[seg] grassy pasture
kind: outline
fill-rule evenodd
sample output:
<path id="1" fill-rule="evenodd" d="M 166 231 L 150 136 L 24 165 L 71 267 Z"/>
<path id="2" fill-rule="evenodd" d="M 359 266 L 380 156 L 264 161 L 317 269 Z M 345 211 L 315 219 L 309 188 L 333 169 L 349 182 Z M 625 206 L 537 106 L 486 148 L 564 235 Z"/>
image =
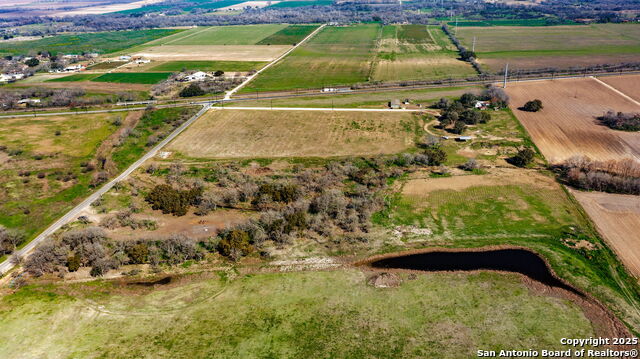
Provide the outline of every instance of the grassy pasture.
<path id="1" fill-rule="evenodd" d="M 71 35 L 61 35 L 45 38 L 38 40 L 0 43 L 0 55 L 16 55 L 21 54 L 26 55 L 32 52 L 43 51 L 47 51 L 54 54 L 77 54 L 83 52 L 88 52 L 111 53 L 173 34 L 179 33 L 182 30 L 166 29 L 155 29 L 151 30 L 115 31 L 108 32 L 90 33 L 86 33 Z"/>
<path id="2" fill-rule="evenodd" d="M 302 40 L 312 32 L 319 26 L 315 25 L 290 25 L 267 37 L 258 42 L 257 45 L 291 45 L 296 43 Z"/>
<path id="3" fill-rule="evenodd" d="M 99 76 L 101 75 L 99 74 L 81 73 L 79 74 L 75 74 L 67 76 L 55 78 L 48 80 L 45 81 L 49 82 L 70 82 L 89 81 L 94 79 Z"/>
<path id="4" fill-rule="evenodd" d="M 93 79 L 91 81 L 100 82 L 124 83 L 145 84 L 154 84 L 166 79 L 169 77 L 170 73 L 166 72 L 151 72 L 147 73 L 107 73 Z"/>
<path id="5" fill-rule="evenodd" d="M 79 163 L 90 160 L 96 148 L 117 128 L 111 124 L 115 118 L 127 116 L 124 114 L 92 114 L 61 117 L 40 117 L 24 119 L 5 119 L 0 130 L 0 143 L 10 149 L 18 149 L 24 151 L 21 155 L 16 156 L 10 165 L 3 153 L 0 162 L 0 224 L 24 231 L 27 236 L 32 236 L 67 210 L 81 198 L 89 193 L 90 174 L 79 173 Z M 78 180 L 65 182 L 56 179 L 56 170 L 65 175 L 69 172 L 78 174 Z M 20 177 L 16 174 L 20 171 L 31 171 L 30 177 Z M 41 172 L 45 174 L 44 179 L 36 178 L 36 174 Z M 60 135 L 56 136 L 56 131 L 60 131 Z"/>
<path id="6" fill-rule="evenodd" d="M 246 72 L 259 69 L 264 66 L 267 62 L 249 61 L 170 61 L 153 66 L 150 70 L 160 72 L 179 72 L 184 69 L 189 70 L 212 71 L 221 70 L 227 72 Z"/>
<path id="7" fill-rule="evenodd" d="M 508 61 L 513 68 L 540 67 L 566 67 L 581 65 L 624 62 L 640 55 L 640 24 L 594 24 L 590 25 L 535 27 L 461 27 L 458 31 L 458 37 L 465 46 L 470 48 L 472 44 L 474 35 L 476 39 L 476 52 L 481 63 L 493 70 L 498 71 Z"/>
<path id="8" fill-rule="evenodd" d="M 415 136 L 420 129 L 418 117 L 409 113 L 359 113 L 332 111 L 323 112 L 311 111 L 283 111 L 215 110 L 200 119 L 170 144 L 169 149 L 187 157 L 205 158 L 302 157 L 308 156 L 324 157 L 388 153 L 397 153 L 414 146 Z"/>
<path id="9" fill-rule="evenodd" d="M 380 27 L 376 24 L 361 24 L 344 27 L 327 27 L 314 37 L 294 51 L 280 62 L 265 71 L 247 86 L 243 91 L 248 92 L 258 90 L 273 90 L 344 85 L 367 81 L 370 69 L 370 60 L 375 50 L 375 43 Z"/>
<path id="10" fill-rule="evenodd" d="M 366 273 L 350 270 L 245 275 L 228 281 L 219 278 L 183 279 L 176 285 L 151 289 L 100 281 L 86 283 L 29 286 L 0 300 L 0 340 L 6 344 L 0 347 L 0 355 L 18 359 L 46 355 L 58 357 L 152 358 L 373 358 L 457 358 L 474 356 L 477 349 L 497 350 L 513 346 L 540 349 L 560 349 L 559 337 L 588 337 L 595 334 L 579 308 L 566 300 L 533 294 L 517 276 L 488 273 L 466 275 L 446 273 L 418 275 L 413 281 L 402 275 L 404 281 L 398 288 L 375 288 L 366 284 Z M 15 335 L 25 331 L 31 335 Z"/>

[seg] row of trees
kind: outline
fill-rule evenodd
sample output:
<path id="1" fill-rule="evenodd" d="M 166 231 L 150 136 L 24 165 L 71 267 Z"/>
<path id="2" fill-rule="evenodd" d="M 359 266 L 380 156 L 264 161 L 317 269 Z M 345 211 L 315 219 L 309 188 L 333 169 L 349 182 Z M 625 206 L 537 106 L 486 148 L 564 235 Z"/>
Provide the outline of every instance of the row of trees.
<path id="1" fill-rule="evenodd" d="M 37 98 L 41 101 L 38 103 L 29 103 L 30 107 L 38 108 L 55 107 L 64 107 L 69 106 L 76 107 L 107 103 L 112 103 L 120 101 L 129 101 L 134 99 L 135 95 L 129 92 L 122 92 L 112 95 L 99 95 L 85 96 L 86 92 L 82 89 L 78 88 L 51 89 L 39 87 L 21 89 L 9 88 L 0 91 L 0 109 L 7 110 L 19 108 L 19 101 L 24 99 Z"/>
<path id="2" fill-rule="evenodd" d="M 563 163 L 554 167 L 562 180 L 575 187 L 584 189 L 614 193 L 633 194 L 640 195 L 640 164 L 631 159 L 627 159 L 618 161 L 613 160 L 607 161 L 593 161 L 585 157 L 579 156 L 568 159 Z"/>

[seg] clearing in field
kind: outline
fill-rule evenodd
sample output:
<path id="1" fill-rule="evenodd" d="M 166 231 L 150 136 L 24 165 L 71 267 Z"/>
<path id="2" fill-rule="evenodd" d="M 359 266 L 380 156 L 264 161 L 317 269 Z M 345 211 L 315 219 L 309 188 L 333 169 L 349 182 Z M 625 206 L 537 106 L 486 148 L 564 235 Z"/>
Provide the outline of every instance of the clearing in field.
<path id="1" fill-rule="evenodd" d="M 226 273 L 171 277 L 168 284 L 152 286 L 115 281 L 27 286 L 1 299 L 0 326 L 0 357 L 31 358 L 46 355 L 60 357 L 141 357 L 152 351 L 155 358 L 191 357 L 222 358 L 292 357 L 297 358 L 329 357 L 342 358 L 454 358 L 474 356 L 478 348 L 493 350 L 514 346 L 536 349 L 563 349 L 557 338 L 567 336 L 579 338 L 597 335 L 579 307 L 564 299 L 535 294 L 517 276 L 494 273 L 461 274 L 457 273 L 420 274 L 410 281 L 407 274 L 398 274 L 402 281 L 397 288 L 377 288 L 367 284 L 367 277 L 373 274 L 352 269 L 343 270 L 241 275 L 231 280 Z M 31 333 L 19 337 L 14 333 Z"/>
<path id="2" fill-rule="evenodd" d="M 212 71 L 216 71 L 220 70 L 226 72 L 247 72 L 257 70 L 266 65 L 266 62 L 250 61 L 172 61 L 158 64 L 150 68 L 150 71 L 165 72 L 179 72 L 185 70 Z"/>
<path id="3" fill-rule="evenodd" d="M 351 26 L 335 27 L 327 27 L 307 42 L 299 47 L 280 62 L 266 70 L 245 88 L 245 92 L 260 90 L 278 90 L 300 88 L 313 88 L 345 85 L 367 81 L 370 72 L 372 56 L 375 52 L 375 44 L 380 28 L 378 24 L 360 24 Z"/>
<path id="4" fill-rule="evenodd" d="M 616 194 L 597 192 L 585 192 L 572 189 L 572 193 L 593 220 L 597 228 L 625 265 L 635 277 L 640 277 L 640 230 L 640 201 L 638 196 Z"/>
<path id="5" fill-rule="evenodd" d="M 270 46 L 260 45 L 165 45 L 142 49 L 140 52 L 135 53 L 135 56 L 139 56 L 158 61 L 254 61 L 261 62 L 272 61 L 290 48 L 292 46 L 286 45 L 272 45 Z"/>
<path id="6" fill-rule="evenodd" d="M 410 113 L 392 113 L 292 111 L 217 110 L 213 110 L 193 124 L 170 145 L 169 149 L 188 157 L 201 158 L 250 158 L 273 157 L 322 157 L 356 155 L 390 153 L 397 153 L 413 146 L 417 130 L 419 130 L 418 121 L 415 115 Z"/>
<path id="7" fill-rule="evenodd" d="M 385 25 L 382 30 L 382 35 L 378 43 L 378 58 L 374 65 L 373 79 L 379 81 L 394 81 L 428 79 L 457 78 L 475 75 L 475 70 L 466 62 L 459 60 L 457 51 L 444 32 L 438 26 L 412 25 Z"/>
<path id="8" fill-rule="evenodd" d="M 476 39 L 476 51 L 479 61 L 493 71 L 500 71 L 508 61 L 511 68 L 515 70 L 519 68 L 563 68 L 610 63 L 619 63 L 637 60 L 640 53 L 640 24 L 594 24 L 582 26 L 515 27 L 459 27 L 458 32 L 458 38 L 467 48 L 471 48 L 474 36 Z"/>
<path id="9" fill-rule="evenodd" d="M 640 108 L 637 104 L 619 94 L 594 78 L 583 78 L 516 83 L 510 83 L 506 89 L 511 99 L 511 107 L 547 160 L 553 163 L 561 162 L 573 156 L 582 155 L 598 160 L 619 160 L 625 157 L 640 159 L 640 133 L 626 132 L 613 130 L 598 123 L 597 118 L 607 111 L 638 112 Z M 544 107 L 540 112 L 528 112 L 517 109 L 532 99 L 540 99 Z"/>

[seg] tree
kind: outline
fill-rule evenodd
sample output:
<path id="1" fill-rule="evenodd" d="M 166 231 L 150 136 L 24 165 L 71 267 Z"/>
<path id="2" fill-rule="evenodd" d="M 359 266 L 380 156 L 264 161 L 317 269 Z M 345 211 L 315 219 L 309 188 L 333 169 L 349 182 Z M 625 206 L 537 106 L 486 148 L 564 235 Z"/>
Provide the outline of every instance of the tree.
<path id="1" fill-rule="evenodd" d="M 221 239 L 218 244 L 217 249 L 221 255 L 228 257 L 235 261 L 246 255 L 251 253 L 254 249 L 251 243 L 250 237 L 248 232 L 238 229 L 232 229 L 232 230 L 224 232 L 220 235 Z"/>
<path id="2" fill-rule="evenodd" d="M 214 76 L 216 77 L 220 77 L 220 76 L 224 75 L 224 71 L 220 70 L 218 70 L 214 72 Z"/>
<path id="3" fill-rule="evenodd" d="M 489 85 L 489 86 L 483 93 L 482 97 L 487 100 L 491 102 L 492 106 L 501 108 L 508 106 L 510 99 L 504 90 L 504 89 L 497 87 L 493 85 Z"/>
<path id="4" fill-rule="evenodd" d="M 455 122 L 452 132 L 456 134 L 461 134 L 465 131 L 467 126 L 465 124 L 463 121 L 458 121 L 456 122 Z"/>
<path id="5" fill-rule="evenodd" d="M 27 60 L 24 63 L 30 67 L 34 67 L 39 65 L 40 63 L 40 61 L 36 58 L 31 58 Z"/>
<path id="6" fill-rule="evenodd" d="M 463 106 L 468 107 L 474 107 L 477 100 L 477 96 L 471 93 L 464 93 L 460 98 L 460 102 Z"/>
<path id="7" fill-rule="evenodd" d="M 515 165 L 520 167 L 524 167 L 532 163 L 535 155 L 535 153 L 530 147 L 526 147 L 524 148 L 519 150 L 515 156 L 511 159 L 511 162 Z"/>
<path id="8" fill-rule="evenodd" d="M 188 97 L 201 96 L 205 94 L 205 91 L 201 89 L 199 85 L 195 83 L 191 83 L 188 87 L 185 88 L 179 93 L 180 97 Z"/>
<path id="9" fill-rule="evenodd" d="M 476 58 L 476 56 L 475 52 L 465 49 L 463 49 L 460 51 L 461 59 L 464 61 L 470 62 L 472 59 Z"/>
<path id="10" fill-rule="evenodd" d="M 542 101 L 538 99 L 528 101 L 521 109 L 525 111 L 532 112 L 537 112 L 543 109 Z"/>
<path id="11" fill-rule="evenodd" d="M 0 225 L 0 255 L 4 254 L 8 254 L 14 251 L 20 244 L 24 242 L 25 237 L 22 233 L 15 230 L 9 230 L 4 227 Z"/>

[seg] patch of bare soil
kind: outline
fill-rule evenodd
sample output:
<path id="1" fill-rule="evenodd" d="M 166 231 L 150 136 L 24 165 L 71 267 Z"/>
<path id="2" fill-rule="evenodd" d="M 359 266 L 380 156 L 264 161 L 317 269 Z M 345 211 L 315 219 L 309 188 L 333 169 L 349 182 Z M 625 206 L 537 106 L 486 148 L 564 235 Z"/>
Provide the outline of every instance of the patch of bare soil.
<path id="1" fill-rule="evenodd" d="M 400 276 L 394 273 L 384 272 L 374 274 L 374 275 L 367 279 L 367 283 L 372 286 L 378 288 L 390 288 L 399 287 L 402 282 Z"/>
<path id="2" fill-rule="evenodd" d="M 640 196 L 625 195 L 597 192 L 587 192 L 571 190 L 571 192 L 592 219 L 599 231 L 621 260 L 634 276 L 640 277 Z"/>
<path id="3" fill-rule="evenodd" d="M 492 186 L 516 184 L 517 185 L 529 185 L 551 189 L 557 189 L 558 185 L 552 177 L 545 176 L 534 170 L 528 170 L 505 168 L 493 168 L 489 174 L 481 175 L 467 175 L 437 178 L 415 178 L 408 180 L 403 189 L 403 194 L 409 196 L 425 196 L 432 192 L 442 190 L 452 190 L 459 191 L 476 186 Z"/>
<path id="4" fill-rule="evenodd" d="M 637 101 L 640 101 L 640 75 L 637 74 L 635 75 L 613 76 L 609 77 L 599 77 L 599 80 L 604 82 L 622 92 Z"/>
<path id="5" fill-rule="evenodd" d="M 640 133 L 616 131 L 598 123 L 597 118 L 607 111 L 636 112 L 640 111 L 640 107 L 630 99 L 624 97 L 597 80 L 592 78 L 553 80 L 511 84 L 506 88 L 511 100 L 510 106 L 546 158 L 552 163 L 557 163 L 577 155 L 583 155 L 595 160 L 619 160 L 626 157 L 640 160 Z M 540 112 L 528 112 L 518 109 L 532 99 L 540 99 L 544 107 Z"/>

